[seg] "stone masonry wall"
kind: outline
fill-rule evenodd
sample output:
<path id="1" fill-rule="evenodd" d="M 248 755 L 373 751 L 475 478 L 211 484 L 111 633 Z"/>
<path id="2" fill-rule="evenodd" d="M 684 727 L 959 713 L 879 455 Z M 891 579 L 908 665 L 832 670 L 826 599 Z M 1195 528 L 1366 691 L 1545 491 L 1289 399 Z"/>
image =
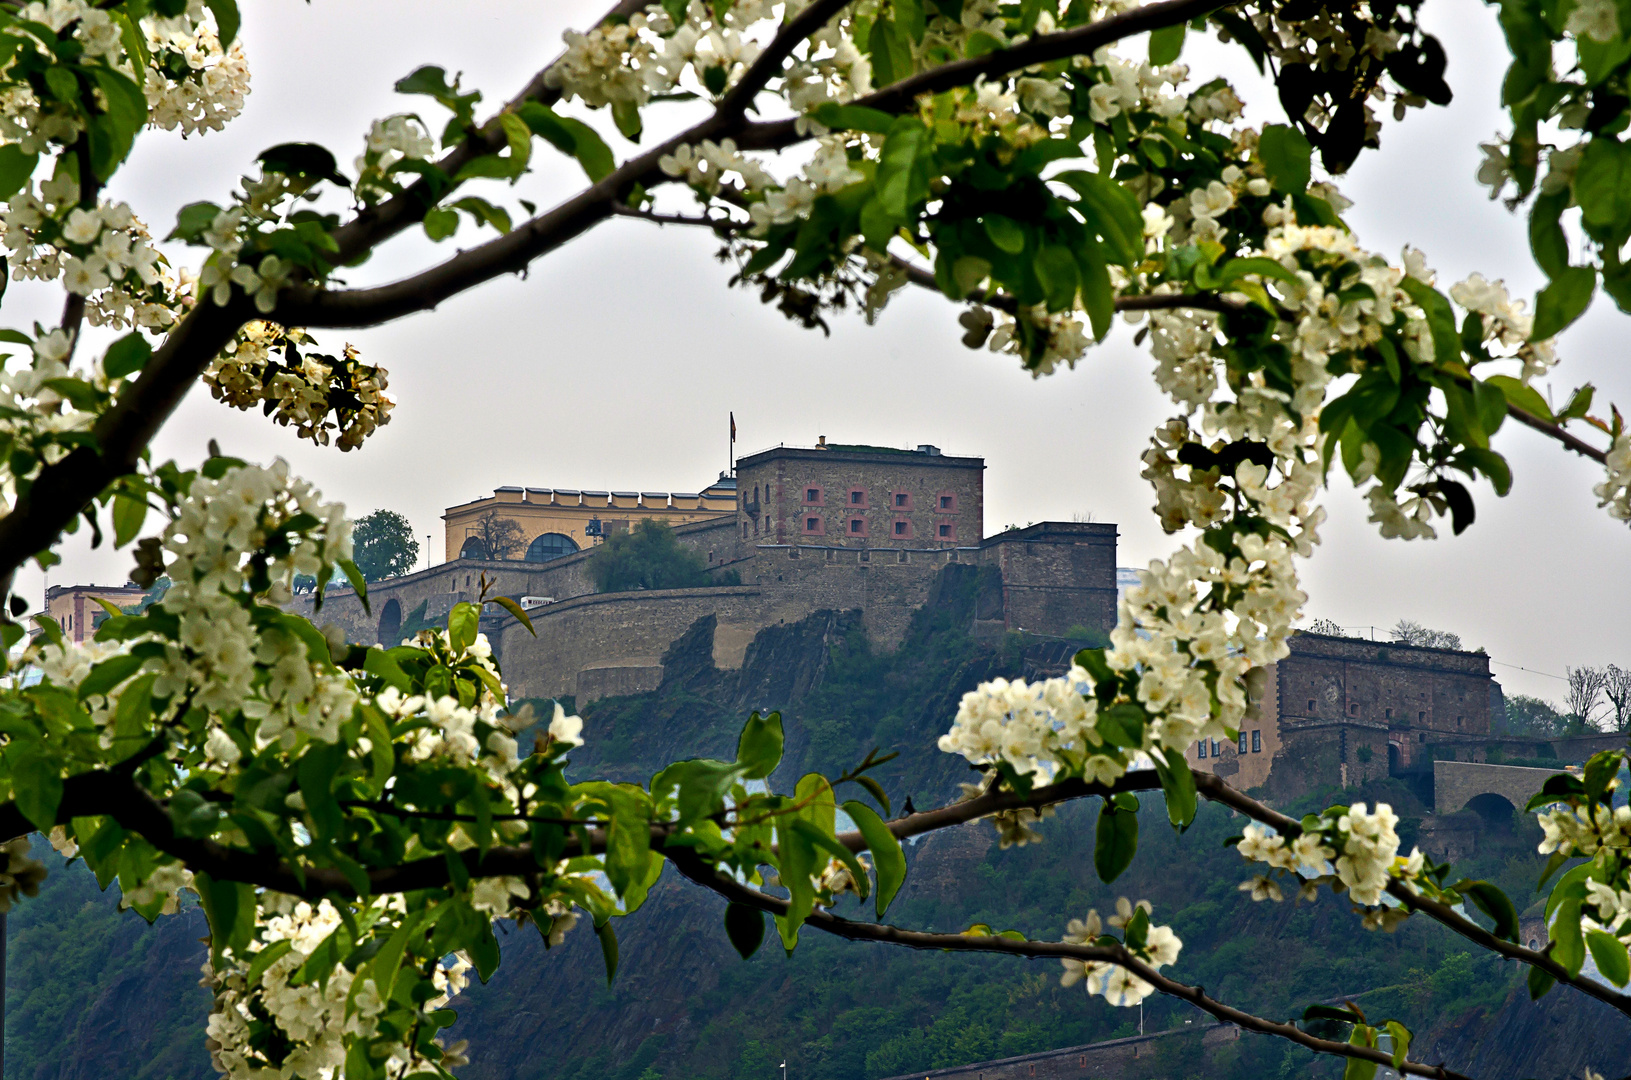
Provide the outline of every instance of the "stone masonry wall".
<path id="1" fill-rule="evenodd" d="M 575 696 L 579 705 L 601 696 L 654 690 L 661 680 L 663 653 L 699 619 L 714 616 L 713 661 L 722 670 L 738 669 L 753 638 L 765 627 L 796 622 L 816 610 L 799 593 L 743 586 L 588 595 L 568 600 L 531 612 L 537 638 L 511 618 L 502 623 L 500 646 L 505 659 L 505 675 L 513 696 L 524 699 Z"/>
<path id="2" fill-rule="evenodd" d="M 981 546 L 980 560 L 1001 570 L 1003 589 L 1003 618 L 1006 629 L 1060 637 L 1076 626 L 1108 632 L 1115 624 L 1117 594 L 1115 576 L 1117 528 L 1112 524 L 1049 522 L 993 536 Z"/>
<path id="3" fill-rule="evenodd" d="M 983 460 L 911 452 L 775 449 L 738 461 L 738 541 L 741 545 L 807 543 L 848 547 L 947 547 L 978 544 L 983 536 Z M 942 510 L 941 498 L 949 498 L 950 506 Z M 807 527 L 810 519 L 818 522 L 815 531 Z"/>

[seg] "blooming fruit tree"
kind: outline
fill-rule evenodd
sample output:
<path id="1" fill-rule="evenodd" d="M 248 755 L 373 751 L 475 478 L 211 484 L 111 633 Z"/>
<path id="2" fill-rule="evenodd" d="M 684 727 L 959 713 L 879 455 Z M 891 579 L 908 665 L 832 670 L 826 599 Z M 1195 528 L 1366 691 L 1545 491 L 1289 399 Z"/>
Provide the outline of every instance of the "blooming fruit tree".
<path id="1" fill-rule="evenodd" d="M 1631 1013 L 1631 811 L 1614 799 L 1622 752 L 1550 781 L 1535 803 L 1550 852 L 1547 948 L 1524 948 L 1510 898 L 1401 847 L 1390 808 L 1353 804 L 1295 821 L 1185 764 L 1196 739 L 1234 737 L 1304 604 L 1295 564 L 1318 544 L 1320 491 L 1333 467 L 1350 474 L 1384 536 L 1413 539 L 1472 524 L 1478 485 L 1505 494 L 1512 476 L 1493 439 L 1510 418 L 1602 463 L 1601 506 L 1631 520 L 1631 436 L 1587 386 L 1556 411 L 1534 386 L 1558 361 L 1551 340 L 1602 292 L 1629 311 L 1631 29 L 1612 0 L 1500 0 L 1512 134 L 1487 148 L 1482 179 L 1528 213 L 1534 257 L 1549 279 L 1532 308 L 1482 276 L 1444 286 L 1417 250 L 1393 260 L 1362 247 L 1333 181 L 1412 109 L 1447 102 L 1444 49 L 1418 23 L 1419 0 L 660 0 L 621 0 L 497 110 L 432 66 L 397 82 L 411 109 L 373 122 L 349 175 L 323 146 L 289 143 L 264 151 L 236 190 L 185 206 L 160 249 L 139 213 L 102 192 L 150 126 L 206 136 L 238 115 L 250 82 L 235 0 L 55 0 L 0 6 L 0 192 L 10 278 L 62 286 L 57 325 L 0 331 L 15 349 L 0 378 L 0 574 L 6 582 L 81 525 L 132 550 L 138 582 L 169 576 L 170 590 L 136 615 L 112 611 L 90 644 L 71 643 L 43 617 L 0 694 L 0 827 L 8 839 L 43 831 L 150 920 L 196 892 L 210 921 L 211 1053 L 229 1077 L 447 1077 L 467 1052 L 440 1039 L 460 988 L 499 964 L 494 919 L 533 924 L 551 945 L 585 921 L 615 972 L 617 919 L 639 907 L 666 864 L 724 898 L 728 936 L 746 956 L 773 925 L 789 950 L 806 928 L 854 939 L 1061 960 L 1064 979 L 1125 1006 L 1159 991 L 1245 1027 L 1349 1059 L 1349 1074 L 1460 1075 L 1413 1059 L 1404 1026 L 1318 1005 L 1309 1015 L 1350 1024 L 1347 1042 L 1242 1011 L 1174 978 L 1182 943 L 1142 902 L 1075 920 L 1057 943 L 986 930 L 944 935 L 837 916 L 839 894 L 872 896 L 881 920 L 905 875 L 902 839 L 986 817 L 1014 844 L 1057 802 L 1100 798 L 1094 864 L 1111 881 L 1136 857 L 1139 792 L 1157 793 L 1180 830 L 1204 797 L 1249 818 L 1238 849 L 1262 871 L 1242 885 L 1260 900 L 1334 893 L 1371 929 L 1422 916 L 1528 968 L 1536 996 L 1560 982 Z M 472 604 L 456 606 L 445 629 L 393 647 L 357 644 L 284 611 L 296 575 L 347 576 L 364 596 L 345 513 L 279 464 L 154 462 L 148 444 L 194 384 L 347 451 L 390 419 L 385 372 L 350 350 L 321 353 L 312 333 L 393 320 L 530 264 L 616 215 L 712 230 L 750 283 L 807 326 L 854 301 L 873 319 L 900 288 L 935 289 L 959 308 L 967 346 L 1009 354 L 1037 377 L 1070 366 L 1124 314 L 1146 335 L 1173 412 L 1142 453 L 1161 523 L 1183 543 L 1126 594 L 1109 649 L 1081 652 L 1067 678 L 986 684 L 967 696 L 940 745 L 983 775 L 956 804 L 896 818 L 866 759 L 842 776 L 769 783 L 783 751 L 779 717 L 749 716 L 734 761 L 681 760 L 641 785 L 567 779 L 581 720 L 513 709 Z M 454 256 L 390 284 L 347 289 L 333 275 L 411 228 L 441 241 L 463 227 L 495 232 Z M 1179 63 L 1191 34 L 1230 43 L 1274 80 L 1285 122 L 1249 126 L 1231 84 Z M 552 168 L 583 169 L 589 184 L 551 209 L 506 204 L 507 182 Z M 8 843 L 4 903 L 33 892 L 42 871 L 20 838 Z M 24 602 L 11 596 L 0 636 L 22 646 Z M 98 356 L 80 340 L 89 326 L 114 339 Z"/>

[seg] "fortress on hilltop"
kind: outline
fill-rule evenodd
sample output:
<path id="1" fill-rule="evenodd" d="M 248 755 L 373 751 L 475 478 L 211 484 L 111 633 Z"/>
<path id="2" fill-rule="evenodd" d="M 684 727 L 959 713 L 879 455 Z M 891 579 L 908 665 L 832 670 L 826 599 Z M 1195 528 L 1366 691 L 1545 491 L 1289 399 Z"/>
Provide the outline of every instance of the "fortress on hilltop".
<path id="1" fill-rule="evenodd" d="M 1118 590 L 1137 581 L 1137 571 L 1117 568 L 1115 524 L 1047 521 L 986 536 L 983 458 L 947 454 L 931 444 L 909 449 L 827 443 L 810 447 L 777 446 L 739 459 L 735 471 L 695 494 L 510 487 L 446 511 L 446 563 L 370 585 L 371 613 L 347 587 L 332 587 L 317 622 L 339 624 L 353 640 L 392 646 L 422 627 L 442 624 L 455 603 L 477 600 L 484 576 L 489 594 L 511 597 L 527 611 L 537 635 L 494 604 L 481 617 L 515 698 L 567 698 L 580 707 L 601 697 L 656 691 L 663 682 L 666 656 L 677 642 L 704 634 L 717 669 L 739 670 L 761 632 L 843 612 L 857 616 L 873 647 L 891 651 L 901 642 L 914 613 L 951 585 L 974 590 L 970 630 L 978 640 L 1020 634 L 1027 678 L 1064 673 L 1076 648 L 1103 639 L 1115 625 Z M 1190 748 L 1191 765 L 1281 801 L 1320 786 L 1348 787 L 1390 775 L 1416 782 L 1429 800 L 1439 768 L 1452 761 L 1505 773 L 1532 772 L 1484 764 L 1492 759 L 1585 757 L 1591 740 L 1533 740 L 1493 735 L 1491 719 L 1505 708 L 1485 654 L 1299 632 L 1287 658 L 1273 665 L 1237 741 L 1207 741 Z M 647 517 L 667 521 L 721 583 L 686 589 L 597 593 L 586 568 L 595 544 Z M 1457 772 L 1451 814 L 1512 782 Z M 504 530 L 507 558 L 491 558 L 485 544 L 495 518 L 514 523 Z M 295 598 L 298 610 L 312 615 L 307 595 Z"/>

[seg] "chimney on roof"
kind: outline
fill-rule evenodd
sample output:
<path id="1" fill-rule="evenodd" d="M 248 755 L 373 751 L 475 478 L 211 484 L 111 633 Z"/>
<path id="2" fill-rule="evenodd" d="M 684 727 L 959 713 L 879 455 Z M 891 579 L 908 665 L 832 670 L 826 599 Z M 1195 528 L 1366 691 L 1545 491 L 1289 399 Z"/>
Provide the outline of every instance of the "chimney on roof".
<path id="1" fill-rule="evenodd" d="M 825 435 L 819 435 L 818 438 L 818 448 L 826 448 L 826 439 Z"/>

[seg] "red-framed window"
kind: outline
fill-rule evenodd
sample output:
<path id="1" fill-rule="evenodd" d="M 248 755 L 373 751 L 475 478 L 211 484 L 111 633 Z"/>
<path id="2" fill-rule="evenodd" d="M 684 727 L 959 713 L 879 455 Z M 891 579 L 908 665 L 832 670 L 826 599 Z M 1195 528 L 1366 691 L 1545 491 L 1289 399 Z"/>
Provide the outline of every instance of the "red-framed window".
<path id="1" fill-rule="evenodd" d="M 957 540 L 956 526 L 955 522 L 941 521 L 936 523 L 936 539 L 943 541 L 953 541 Z"/>
<path id="2" fill-rule="evenodd" d="M 898 539 L 910 539 L 914 536 L 911 521 L 905 518 L 896 518 L 891 527 L 891 537 Z"/>
<path id="3" fill-rule="evenodd" d="M 805 485 L 802 490 L 802 500 L 804 506 L 819 506 L 824 505 L 824 488 L 819 485 Z"/>
<path id="4" fill-rule="evenodd" d="M 852 516 L 847 521 L 845 530 L 846 536 L 857 537 L 865 537 L 869 536 L 867 519 L 859 516 Z"/>
<path id="5" fill-rule="evenodd" d="M 820 515 L 807 513 L 801 515 L 801 534 L 809 536 L 820 536 L 825 535 L 824 520 Z"/>
<path id="6" fill-rule="evenodd" d="M 890 493 L 890 508 L 899 511 L 911 511 L 914 507 L 911 493 L 902 491 L 895 491 Z"/>
<path id="7" fill-rule="evenodd" d="M 957 513 L 957 496 L 955 492 L 949 491 L 943 491 L 937 494 L 936 503 L 936 513 Z"/>
<path id="8" fill-rule="evenodd" d="M 850 489 L 847 494 L 847 506 L 852 509 L 868 509 L 868 504 L 866 492 L 864 489 Z"/>

